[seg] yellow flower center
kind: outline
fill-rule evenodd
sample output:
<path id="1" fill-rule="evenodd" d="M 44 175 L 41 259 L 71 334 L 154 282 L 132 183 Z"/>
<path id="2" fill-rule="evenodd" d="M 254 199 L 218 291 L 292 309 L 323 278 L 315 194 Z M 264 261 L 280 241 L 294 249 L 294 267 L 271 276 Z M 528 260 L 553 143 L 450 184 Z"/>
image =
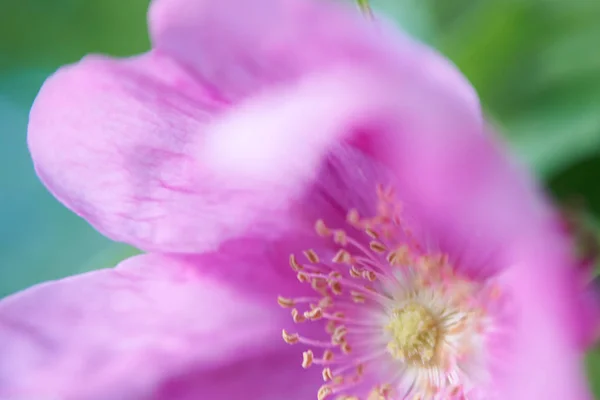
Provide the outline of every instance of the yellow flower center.
<path id="1" fill-rule="evenodd" d="M 502 330 L 495 329 L 495 324 L 502 316 L 506 297 L 492 279 L 475 280 L 463 275 L 447 254 L 419 242 L 403 219 L 401 204 L 394 199 L 392 188 L 377 187 L 377 214 L 373 217 L 361 217 L 357 210 L 349 210 L 344 229 L 331 229 L 322 219 L 315 223 L 315 233 L 330 243 L 317 250 L 307 249 L 301 257 L 290 255 L 290 266 L 300 282 L 310 286 L 314 294 L 294 298 L 278 297 L 279 306 L 291 309 L 292 320 L 297 324 L 312 323 L 321 324 L 327 334 L 315 338 L 282 330 L 284 342 L 303 346 L 302 368 L 321 368 L 324 383 L 317 391 L 317 400 L 330 400 L 465 399 L 473 388 L 481 389 L 488 385 L 489 351 L 488 343 L 503 341 Z"/>
<path id="2" fill-rule="evenodd" d="M 393 311 L 389 323 L 385 326 L 386 331 L 390 334 L 391 338 L 387 346 L 389 353 L 396 359 L 414 364 L 426 365 L 431 363 L 435 357 L 437 344 L 441 332 L 435 317 L 428 309 L 420 304 L 412 302 L 400 309 Z"/>

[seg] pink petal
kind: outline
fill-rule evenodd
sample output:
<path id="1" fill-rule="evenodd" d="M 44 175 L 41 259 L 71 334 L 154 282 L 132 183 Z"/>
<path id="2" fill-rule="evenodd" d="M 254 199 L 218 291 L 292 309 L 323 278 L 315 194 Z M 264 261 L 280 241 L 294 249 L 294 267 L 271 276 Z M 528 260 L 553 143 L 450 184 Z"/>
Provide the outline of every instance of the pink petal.
<path id="1" fill-rule="evenodd" d="M 372 163 L 382 163 L 396 173 L 394 181 L 401 200 L 405 200 L 409 212 L 442 248 L 458 259 L 459 264 L 474 274 L 503 273 L 514 278 L 510 283 L 519 314 L 517 352 L 511 362 L 523 367 L 511 368 L 519 374 L 509 374 L 509 385 L 503 387 L 508 399 L 583 399 L 587 397 L 581 365 L 581 352 L 578 346 L 578 321 L 583 317 L 573 297 L 572 261 L 568 256 L 568 241 L 553 228 L 554 217 L 544 199 L 533 185 L 513 167 L 502 152 L 468 115 L 443 98 L 406 83 L 400 90 L 392 79 L 382 82 L 376 77 L 353 69 L 314 77 L 297 85 L 250 100 L 211 127 L 222 134 L 213 134 L 205 149 L 221 156 L 215 159 L 224 180 L 240 177 L 234 185 L 257 184 L 274 195 L 264 198 L 264 211 L 285 199 L 281 193 L 287 194 L 293 207 L 311 209 L 313 202 L 302 203 L 302 199 L 313 199 L 316 192 L 325 197 L 334 192 L 345 193 L 354 200 L 364 195 L 363 165 L 347 159 L 340 173 L 355 176 L 356 186 L 334 187 L 326 165 L 331 156 L 353 145 L 372 155 Z M 535 368 L 539 370 L 527 375 L 527 386 L 521 379 L 525 372 Z M 252 139 L 239 127 L 252 127 Z M 423 109 L 431 110 L 432 115 L 420 114 Z M 543 334 L 550 339 L 537 340 Z M 542 367 L 552 361 L 552 367 Z"/>
<path id="2" fill-rule="evenodd" d="M 171 400 L 207 398 L 229 400 L 235 398 L 268 399 L 305 399 L 318 388 L 320 377 L 301 372 L 295 352 L 281 341 L 280 330 L 283 323 L 279 312 L 222 285 L 218 281 L 198 275 L 198 265 L 177 259 L 154 255 L 144 255 L 127 260 L 114 269 L 101 270 L 58 281 L 42 284 L 3 300 L 0 305 L 0 399 L 136 399 Z"/>
<path id="3" fill-rule="evenodd" d="M 349 5 L 342 5 L 332 1 L 294 0 L 224 0 L 220 1 L 200 0 L 154 0 L 149 13 L 150 31 L 154 46 L 193 68 L 196 77 L 229 99 L 238 99 L 272 84 L 292 81 L 307 74 L 341 64 L 363 63 L 369 60 L 394 62 L 398 74 L 415 69 L 420 70 L 442 88 L 477 113 L 479 109 L 479 103 L 474 90 L 454 66 L 431 50 L 414 42 L 384 20 L 374 24 Z"/>
<path id="4" fill-rule="evenodd" d="M 519 315 L 519 328 L 513 350 L 514 356 L 507 366 L 510 372 L 502 388 L 502 398 L 521 400 L 538 399 L 562 399 L 589 400 L 593 398 L 588 388 L 582 357 L 579 326 L 581 318 L 589 317 L 577 307 L 581 304 L 577 295 L 571 290 L 572 272 L 564 267 L 569 265 L 569 259 L 558 236 L 554 238 L 541 234 L 522 241 L 513 251 L 515 266 L 508 271 L 507 278 L 510 284 Z"/>
<path id="5" fill-rule="evenodd" d="M 44 84 L 32 108 L 29 126 L 29 146 L 39 176 L 56 197 L 110 238 L 129 243 L 141 248 L 191 252 L 216 246 L 223 234 L 220 219 L 232 219 L 234 231 L 245 228 L 240 213 L 246 200 L 238 188 L 225 188 L 213 179 L 210 166 L 204 165 L 197 153 L 205 139 L 204 126 L 220 106 L 174 62 L 154 53 L 137 58 L 119 61 L 101 57 L 88 57 L 78 64 L 61 69 Z"/>
<path id="6" fill-rule="evenodd" d="M 226 177 L 218 158 L 222 155 L 239 154 L 238 133 L 206 128 L 207 121 L 227 119 L 222 113 L 235 93 L 254 94 L 266 87 L 276 87 L 284 81 L 294 85 L 305 78 L 357 62 L 383 68 L 395 78 L 411 82 L 418 73 L 420 85 L 435 86 L 435 95 L 442 93 L 464 106 L 475 121 L 481 118 L 475 93 L 455 69 L 440 57 L 399 35 L 393 37 L 345 9 L 327 5 L 287 0 L 280 3 L 268 1 L 244 2 L 231 6 L 226 2 L 186 3 L 174 0 L 162 0 L 153 2 L 151 18 L 159 52 L 128 60 L 117 60 L 95 57 L 62 69 L 45 83 L 32 109 L 29 130 L 29 144 L 38 173 L 48 188 L 66 205 L 112 239 L 129 243 L 142 249 L 174 252 L 196 252 L 214 248 L 227 239 L 254 234 L 272 239 L 278 235 L 281 227 L 290 225 L 287 187 L 272 189 L 260 187 L 261 181 L 238 183 L 246 175 Z M 211 135 L 221 135 L 230 147 L 213 146 Z M 260 162 L 260 152 L 243 156 L 268 167 L 269 157 Z M 168 52 L 181 61 L 176 62 L 163 54 Z M 245 132 L 256 132 L 252 126 L 243 126 Z M 308 28 L 307 19 L 319 23 Z M 254 140 L 251 134 L 240 143 Z M 271 113 L 256 118 L 271 118 Z"/>

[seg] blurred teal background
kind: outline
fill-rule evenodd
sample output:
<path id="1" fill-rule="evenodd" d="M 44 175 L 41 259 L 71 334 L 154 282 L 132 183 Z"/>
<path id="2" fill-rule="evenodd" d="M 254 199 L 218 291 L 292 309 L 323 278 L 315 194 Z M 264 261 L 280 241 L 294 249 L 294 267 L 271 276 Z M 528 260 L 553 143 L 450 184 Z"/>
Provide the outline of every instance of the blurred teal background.
<path id="1" fill-rule="evenodd" d="M 455 62 L 475 86 L 489 115 L 524 162 L 532 168 L 560 204 L 576 205 L 578 218 L 596 241 L 600 213 L 600 0 L 371 0 L 375 8 L 389 15 L 413 34 L 437 48 Z M 43 80 L 60 65 L 77 61 L 86 53 L 97 52 L 119 55 L 129 55 L 146 50 L 149 46 L 144 17 L 149 0 L 0 0 L 0 298 L 38 282 L 98 268 L 111 266 L 136 250 L 106 240 L 53 199 L 37 180 L 26 148 L 26 130 L 28 110 Z M 594 352 L 589 357 L 590 378 L 596 392 L 600 394 L 600 356 Z"/>

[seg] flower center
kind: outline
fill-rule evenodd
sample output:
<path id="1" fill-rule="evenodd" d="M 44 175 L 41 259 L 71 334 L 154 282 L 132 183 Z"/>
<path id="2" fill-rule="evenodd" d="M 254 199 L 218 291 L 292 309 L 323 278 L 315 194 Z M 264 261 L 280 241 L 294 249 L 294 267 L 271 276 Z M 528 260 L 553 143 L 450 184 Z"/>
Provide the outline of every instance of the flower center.
<path id="1" fill-rule="evenodd" d="M 418 364 L 425 365 L 431 363 L 434 358 L 440 330 L 437 322 L 434 316 L 427 308 L 420 304 L 412 302 L 398 310 L 394 310 L 391 316 L 390 321 L 385 327 L 392 337 L 386 348 L 394 358 L 414 364 Z"/>
<path id="2" fill-rule="evenodd" d="M 316 234 L 328 240 L 318 252 L 313 249 L 305 250 L 303 259 L 290 255 L 290 265 L 300 282 L 310 286 L 316 295 L 296 298 L 278 297 L 279 306 L 291 309 L 292 320 L 298 324 L 313 322 L 313 327 L 324 327 L 328 338 L 323 340 L 283 331 L 284 342 L 308 347 L 303 353 L 302 367 L 307 368 L 316 365 L 321 368 L 324 382 L 317 394 L 317 399 L 370 400 L 407 399 L 438 400 L 491 399 L 490 377 L 493 372 L 490 361 L 502 347 L 506 329 L 497 329 L 499 321 L 505 321 L 505 295 L 494 282 L 488 279 L 479 281 L 470 279 L 462 274 L 444 253 L 423 246 L 412 233 L 402 216 L 402 205 L 393 198 L 393 190 L 378 186 L 377 216 L 363 219 L 355 209 L 348 213 L 347 224 L 362 236 L 353 237 L 346 230 L 329 228 L 322 219 L 316 222 Z M 311 329 L 312 335 L 319 336 L 319 332 Z"/>

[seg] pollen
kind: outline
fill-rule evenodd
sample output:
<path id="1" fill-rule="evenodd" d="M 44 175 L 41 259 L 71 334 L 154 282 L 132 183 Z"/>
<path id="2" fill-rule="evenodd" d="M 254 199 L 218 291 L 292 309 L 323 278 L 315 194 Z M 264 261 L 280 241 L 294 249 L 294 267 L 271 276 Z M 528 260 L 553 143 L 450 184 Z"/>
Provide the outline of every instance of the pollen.
<path id="1" fill-rule="evenodd" d="M 390 333 L 392 340 L 387 344 L 387 349 L 394 358 L 411 363 L 415 363 L 423 365 L 427 365 L 433 362 L 440 333 L 440 329 L 434 315 L 425 307 L 416 303 L 410 303 L 402 308 L 392 312 L 390 321 L 385 328 Z"/>
<path id="2" fill-rule="evenodd" d="M 300 328 L 311 327 L 309 335 L 283 330 L 282 337 L 287 344 L 303 347 L 301 367 L 308 369 L 318 368 L 324 383 L 315 393 L 319 400 L 403 400 L 407 399 L 436 400 L 492 399 L 492 395 L 485 390 L 490 386 L 500 346 L 508 329 L 499 322 L 510 320 L 506 315 L 509 293 L 493 278 L 473 280 L 461 272 L 461 265 L 448 254 L 416 238 L 404 216 L 405 208 L 396 200 L 394 188 L 378 185 L 375 192 L 377 214 L 366 218 L 356 209 L 348 210 L 345 226 L 333 228 L 320 218 L 315 224 L 315 234 L 324 244 L 289 256 L 291 271 L 307 289 L 307 296 L 294 298 L 279 296 L 277 301 L 280 306 L 290 310 L 292 319 Z"/>

